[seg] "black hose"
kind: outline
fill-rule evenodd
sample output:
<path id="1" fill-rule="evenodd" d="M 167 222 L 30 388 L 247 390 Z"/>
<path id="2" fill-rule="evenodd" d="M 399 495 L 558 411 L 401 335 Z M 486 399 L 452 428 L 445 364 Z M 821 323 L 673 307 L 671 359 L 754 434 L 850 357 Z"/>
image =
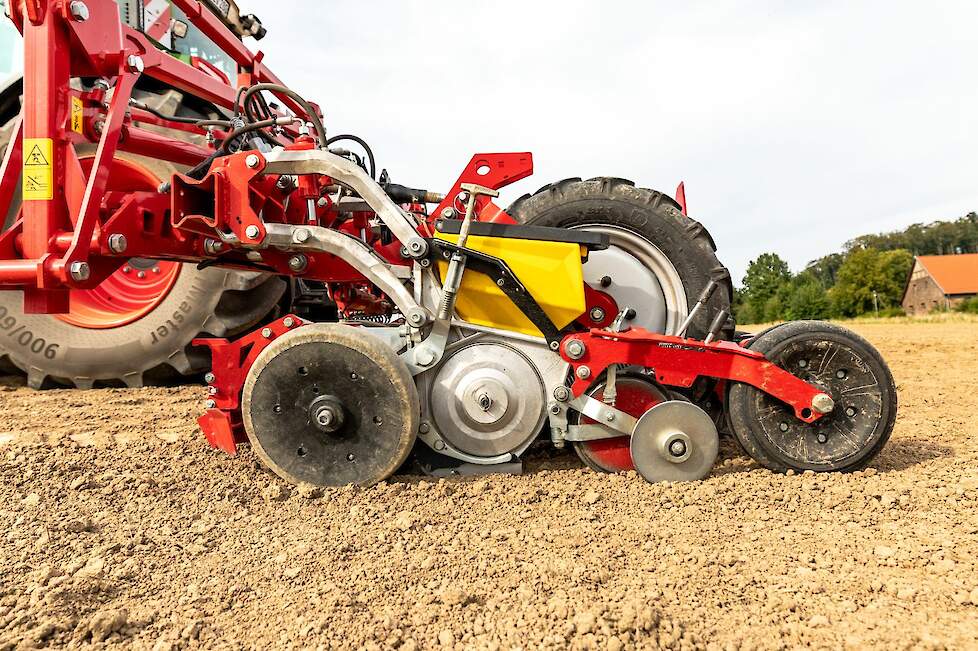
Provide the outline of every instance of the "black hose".
<path id="1" fill-rule="evenodd" d="M 214 126 L 231 127 L 230 121 L 224 120 L 215 120 L 169 115 L 165 114 L 141 102 L 132 102 L 133 106 L 143 110 L 161 119 L 178 123 L 189 124 L 193 124 L 199 126 Z"/>
<path id="2" fill-rule="evenodd" d="M 294 91 L 282 85 L 269 83 L 262 83 L 251 86 L 247 89 L 240 98 L 242 103 L 246 108 L 251 97 L 256 93 L 263 91 L 268 91 L 282 94 L 291 98 L 305 111 L 309 120 L 313 125 L 321 144 L 327 141 L 325 129 L 317 112 L 313 109 L 312 105 Z"/>
<path id="3" fill-rule="evenodd" d="M 274 118 L 255 122 L 249 123 L 229 133 L 215 153 L 218 155 L 222 155 L 228 151 L 228 145 L 242 135 L 254 131 L 271 127 L 278 125 L 278 118 Z"/>
<path id="4" fill-rule="evenodd" d="M 350 134 L 341 134 L 325 140 L 325 147 L 337 142 L 345 140 L 355 142 L 363 148 L 367 155 L 370 167 L 369 172 L 371 178 L 376 180 L 376 164 L 374 154 L 368 144 L 360 137 Z"/>

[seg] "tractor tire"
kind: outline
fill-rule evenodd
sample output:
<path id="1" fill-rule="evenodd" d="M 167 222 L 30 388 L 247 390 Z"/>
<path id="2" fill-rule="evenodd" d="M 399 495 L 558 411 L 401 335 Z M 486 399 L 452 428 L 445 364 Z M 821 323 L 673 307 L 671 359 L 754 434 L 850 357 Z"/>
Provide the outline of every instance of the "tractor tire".
<path id="1" fill-rule="evenodd" d="M 209 354 L 189 345 L 194 338 L 204 336 L 224 337 L 239 334 L 261 322 L 276 310 L 288 284 L 279 277 L 259 273 L 210 268 L 200 270 L 193 264 L 134 259 L 94 290 L 72 291 L 72 309 L 68 315 L 24 314 L 21 291 L 0 291 L 0 368 L 12 366 L 27 374 L 29 387 L 38 388 L 61 385 L 82 388 L 125 385 L 130 387 L 171 382 L 209 369 Z M 109 183 L 129 183 L 116 189 L 150 190 L 181 169 L 167 162 L 120 152 Z M 188 114 L 179 93 L 171 90 L 158 94 L 144 94 L 139 98 L 170 114 Z M 12 224 L 19 206 L 19 195 L 4 220 L 4 230 Z M 0 126 L 0 151 L 6 148 L 10 129 Z M 78 149 L 79 157 L 92 156 L 95 145 Z"/>
<path id="2" fill-rule="evenodd" d="M 610 235 L 612 253 L 602 251 L 592 252 L 585 266 L 585 279 L 597 289 L 609 292 L 623 309 L 622 299 L 615 295 L 616 287 L 630 285 L 620 296 L 637 297 L 633 289 L 647 289 L 650 302 L 664 305 L 628 305 L 639 312 L 633 324 L 658 332 L 673 333 L 711 279 L 720 284 L 708 303 L 691 324 L 686 335 L 697 338 L 704 338 L 716 313 L 721 309 L 730 312 L 733 291 L 729 272 L 717 259 L 713 240 L 702 224 L 682 214 L 680 207 L 671 197 L 652 190 L 636 187 L 633 182 L 618 178 L 601 177 L 583 181 L 576 177 L 545 186 L 532 195 L 526 195 L 516 200 L 506 211 L 520 223 L 563 228 L 599 231 Z M 610 273 L 611 286 L 596 285 L 587 266 L 602 258 L 601 265 L 618 260 L 631 267 L 635 259 L 643 280 L 622 277 L 621 283 Z M 730 317 L 719 336 L 728 340 L 734 333 L 734 320 Z"/>

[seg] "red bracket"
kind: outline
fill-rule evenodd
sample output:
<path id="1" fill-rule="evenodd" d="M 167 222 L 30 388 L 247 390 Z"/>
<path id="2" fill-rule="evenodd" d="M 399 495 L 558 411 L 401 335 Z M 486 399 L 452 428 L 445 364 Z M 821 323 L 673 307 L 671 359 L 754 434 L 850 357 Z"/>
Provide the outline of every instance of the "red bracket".
<path id="1" fill-rule="evenodd" d="M 707 342 L 659 334 L 636 328 L 621 333 L 595 329 L 587 333 L 567 335 L 562 342 L 561 349 L 563 358 L 574 366 L 575 382 L 572 388 L 575 396 L 583 394 L 594 380 L 611 364 L 635 365 L 654 369 L 656 380 L 665 385 L 689 388 L 701 376 L 746 383 L 759 389 L 791 406 L 797 418 L 805 422 L 813 422 L 823 415 L 813 408 L 812 401 L 822 390 L 796 377 L 767 360 L 763 355 L 728 341 Z M 585 344 L 585 351 L 581 359 L 571 359 L 566 352 L 566 343 L 574 338 Z M 578 370 L 586 365 L 588 372 Z"/>
<path id="2" fill-rule="evenodd" d="M 214 338 L 194 339 L 192 345 L 209 347 L 212 355 L 212 371 L 207 375 L 209 396 L 205 413 L 197 420 L 211 447 L 220 449 L 230 454 L 235 454 L 237 444 L 248 441 L 241 422 L 240 403 L 242 387 L 249 371 L 258 355 L 274 340 L 290 331 L 310 322 L 290 314 L 275 321 L 234 341 Z"/>
<path id="3" fill-rule="evenodd" d="M 437 218 L 461 217 L 465 215 L 466 203 L 461 187 L 461 183 L 472 183 L 495 189 L 499 189 L 531 175 L 533 171 L 532 153 L 527 152 L 519 153 L 486 153 L 474 155 L 446 197 L 431 214 L 430 220 L 432 224 Z M 476 210 L 479 221 L 503 223 L 514 223 L 513 219 L 502 209 L 491 201 L 489 197 L 481 196 L 476 198 Z M 445 210 L 450 208 L 454 211 L 451 215 L 446 215 Z"/>

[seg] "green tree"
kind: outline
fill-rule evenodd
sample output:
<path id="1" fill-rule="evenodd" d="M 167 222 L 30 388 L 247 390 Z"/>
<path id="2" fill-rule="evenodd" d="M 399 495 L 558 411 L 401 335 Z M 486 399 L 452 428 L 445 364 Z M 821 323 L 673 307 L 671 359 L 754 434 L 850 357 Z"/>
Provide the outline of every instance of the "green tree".
<path id="1" fill-rule="evenodd" d="M 743 322 L 755 322 L 767 320 L 778 320 L 783 318 L 781 301 L 778 295 L 783 286 L 790 281 L 791 275 L 786 262 L 775 253 L 765 253 L 749 263 L 743 281 L 741 296 L 744 308 L 738 318 Z"/>
<path id="2" fill-rule="evenodd" d="M 832 306 L 826 289 L 817 277 L 809 271 L 805 271 L 794 277 L 790 283 L 785 302 L 784 314 L 785 318 L 790 320 L 803 319 L 825 319 L 833 317 Z"/>
<path id="3" fill-rule="evenodd" d="M 908 250 L 900 249 L 883 252 L 873 248 L 851 250 L 838 271 L 836 284 L 829 292 L 835 312 L 843 316 L 854 317 L 874 311 L 874 296 L 879 309 L 898 307 L 908 274 L 913 262 L 913 257 Z"/>

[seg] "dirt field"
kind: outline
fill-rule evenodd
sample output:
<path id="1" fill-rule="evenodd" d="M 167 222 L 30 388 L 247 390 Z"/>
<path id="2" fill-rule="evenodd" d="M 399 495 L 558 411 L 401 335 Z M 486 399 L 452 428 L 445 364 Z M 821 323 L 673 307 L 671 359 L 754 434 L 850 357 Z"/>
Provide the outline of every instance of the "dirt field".
<path id="1" fill-rule="evenodd" d="M 210 647 L 433 648 L 695 648 L 742 649 L 800 647 L 976 648 L 978 641 L 978 322 L 857 324 L 890 362 L 899 386 L 901 408 L 894 437 L 872 469 L 852 475 L 778 476 L 758 468 L 728 445 L 716 473 L 699 484 L 649 485 L 633 474 L 612 476 L 593 473 L 566 457 L 538 462 L 543 468 L 525 476 L 445 481 L 408 477 L 366 490 L 297 491 L 262 470 L 247 450 L 234 458 L 209 450 L 193 421 L 205 398 L 202 388 L 31 392 L 16 378 L 0 381 L 0 649 L 93 644 L 152 649 Z"/>

